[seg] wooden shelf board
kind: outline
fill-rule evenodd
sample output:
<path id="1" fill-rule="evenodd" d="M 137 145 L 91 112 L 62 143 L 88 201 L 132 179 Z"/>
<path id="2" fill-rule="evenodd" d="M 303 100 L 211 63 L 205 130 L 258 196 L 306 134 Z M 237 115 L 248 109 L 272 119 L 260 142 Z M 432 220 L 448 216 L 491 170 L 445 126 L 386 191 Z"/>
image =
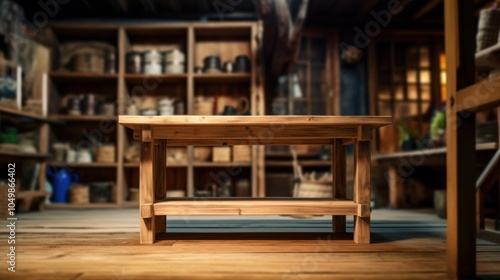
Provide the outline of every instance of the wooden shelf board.
<path id="1" fill-rule="evenodd" d="M 470 86 L 465 88 L 458 91 L 456 96 L 457 96 L 455 103 L 459 111 L 463 111 L 467 110 L 472 111 L 482 110 L 495 107 L 500 106 L 500 94 L 499 94 L 496 86 L 500 81 L 500 75 L 490 79 L 480 81 Z"/>
<path id="2" fill-rule="evenodd" d="M 391 160 L 403 157 L 412 157 L 431 156 L 435 155 L 446 154 L 446 147 L 441 147 L 439 148 L 422 149 L 418 150 L 405 152 L 390 153 L 388 154 L 383 154 L 373 155 L 371 159 L 381 161 L 386 160 Z M 497 150 L 499 145 L 495 142 L 491 142 L 489 143 L 484 143 L 476 144 L 476 151 Z"/>
<path id="3" fill-rule="evenodd" d="M 46 204 L 46 208 L 49 209 L 103 209 L 116 208 L 120 207 L 120 205 L 115 203 L 93 203 L 81 204 L 61 203 L 53 203 L 49 204 Z"/>
<path id="4" fill-rule="evenodd" d="M 117 81 L 118 76 L 117 74 L 101 73 L 90 73 L 68 72 L 51 72 L 50 77 L 54 80 L 58 82 L 110 82 Z"/>
<path id="5" fill-rule="evenodd" d="M 187 167 L 187 163 L 185 162 L 167 162 L 167 168 L 172 168 Z M 123 164 L 123 167 L 128 168 L 139 168 L 139 162 L 127 162 Z"/>
<path id="6" fill-rule="evenodd" d="M 329 160 L 299 160 L 299 165 L 305 167 L 303 166 L 321 167 L 326 166 L 324 167 L 331 166 L 331 161 Z M 292 162 L 290 161 L 267 160 L 266 160 L 266 167 L 292 167 Z"/>
<path id="7" fill-rule="evenodd" d="M 244 198 L 229 198 L 225 199 L 215 198 L 203 198 L 203 203 L 193 207 L 197 199 L 187 198 L 165 199 L 155 202 L 153 206 L 155 215 L 254 215 L 266 215 L 271 214 L 294 215 L 357 215 L 364 216 L 369 213 L 369 208 L 364 209 L 352 201 L 337 199 L 296 199 Z"/>
<path id="8" fill-rule="evenodd" d="M 165 84 L 170 83 L 168 84 L 175 83 L 182 83 L 187 81 L 187 74 L 183 73 L 184 74 L 136 74 L 126 73 L 125 76 L 125 82 L 132 84 L 138 84 L 142 85 L 146 82 L 147 83 L 158 83 L 158 85 Z"/>
<path id="9" fill-rule="evenodd" d="M 85 163 L 76 163 L 56 162 L 49 162 L 49 165 L 52 166 L 63 167 L 67 166 L 73 168 L 112 168 L 117 166 L 117 163 L 103 163 L 99 162 Z"/>
<path id="10" fill-rule="evenodd" d="M 217 167 L 236 166 L 247 167 L 251 166 L 251 162 L 234 162 L 230 161 L 232 162 L 194 162 L 193 165 L 195 167 Z"/>
<path id="11" fill-rule="evenodd" d="M 213 83 L 211 82 L 220 83 L 250 83 L 251 81 L 251 77 L 250 73 L 225 73 L 221 72 L 223 73 L 204 73 L 194 74 L 194 81 L 200 83 Z"/>
<path id="12" fill-rule="evenodd" d="M 126 208 L 136 208 L 140 206 L 139 201 L 126 201 L 122 203 L 121 202 L 120 206 Z"/>
<path id="13" fill-rule="evenodd" d="M 48 195 L 49 193 L 46 191 L 38 190 L 34 190 L 36 191 L 20 191 L 16 193 L 16 199 L 20 199 L 38 197 L 44 197 Z"/>
<path id="14" fill-rule="evenodd" d="M 21 110 L 20 110 L 13 108 L 2 106 L 0 106 L 0 113 L 4 113 L 17 116 L 30 118 L 38 120 L 46 120 L 46 117 L 34 113 L 24 112 Z"/>
<path id="15" fill-rule="evenodd" d="M 51 155 L 47 154 L 33 153 L 20 152 L 10 151 L 4 151 L 0 150 L 0 156 L 22 157 L 23 158 L 40 158 L 42 159 L 47 158 Z"/>
<path id="16" fill-rule="evenodd" d="M 62 120 L 67 121 L 84 121 L 82 122 L 89 121 L 96 121 L 96 122 L 104 120 L 106 121 L 110 120 L 117 121 L 117 116 L 103 115 L 85 115 L 75 116 L 71 115 L 55 114 L 51 114 L 50 116 L 49 114 L 49 119 L 56 121 Z"/>

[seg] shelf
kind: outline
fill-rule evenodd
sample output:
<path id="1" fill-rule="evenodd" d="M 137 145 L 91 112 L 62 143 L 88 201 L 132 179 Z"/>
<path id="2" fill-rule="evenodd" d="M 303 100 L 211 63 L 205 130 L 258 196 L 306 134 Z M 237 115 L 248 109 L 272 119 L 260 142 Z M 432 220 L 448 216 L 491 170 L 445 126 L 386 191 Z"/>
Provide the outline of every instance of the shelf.
<path id="1" fill-rule="evenodd" d="M 135 208 L 139 206 L 139 201 L 127 201 L 123 202 L 120 206 L 126 208 Z"/>
<path id="2" fill-rule="evenodd" d="M 251 166 L 251 162 L 194 162 L 193 165 L 195 167 L 219 167 L 236 166 L 247 167 Z"/>
<path id="3" fill-rule="evenodd" d="M 97 122 L 104 120 L 107 121 L 111 120 L 113 121 L 117 121 L 117 116 L 113 115 L 114 116 L 108 115 L 85 115 L 75 116 L 71 115 L 55 114 L 51 114 L 53 115 L 49 115 L 49 119 L 56 121 L 64 120 L 65 121 L 77 121 L 86 122 L 90 121 Z"/>
<path id="4" fill-rule="evenodd" d="M 133 84 L 138 84 L 142 85 L 146 83 L 158 83 L 159 85 L 169 83 L 181 83 L 187 81 L 187 74 L 134 74 L 126 73 L 125 78 L 126 82 Z"/>
<path id="5" fill-rule="evenodd" d="M 299 165 L 303 167 L 309 166 L 314 167 L 326 167 L 331 166 L 331 161 L 329 160 L 299 160 Z M 284 161 L 270 160 L 266 160 L 266 167 L 292 167 L 293 165 L 291 161 Z"/>
<path id="6" fill-rule="evenodd" d="M 485 69 L 500 68 L 500 43 L 497 43 L 497 44 L 478 52 L 475 54 L 475 58 L 476 68 L 479 69 Z"/>
<path id="7" fill-rule="evenodd" d="M 442 147 L 436 148 L 423 149 L 412 151 L 399 152 L 393 153 L 373 155 L 371 160 L 379 161 L 389 160 L 387 161 L 395 160 L 400 158 L 421 157 L 425 157 L 439 155 L 444 155 L 447 151 L 447 147 Z M 493 151 L 498 149 L 498 144 L 495 142 L 491 142 L 487 143 L 482 143 L 476 144 L 476 151 L 486 151 L 490 150 Z"/>
<path id="8" fill-rule="evenodd" d="M 194 81 L 200 83 L 250 83 L 251 81 L 251 74 L 249 73 L 202 73 L 198 74 L 194 74 Z"/>
<path id="9" fill-rule="evenodd" d="M 106 163 L 98 162 L 86 163 L 82 163 L 74 162 L 76 163 L 58 162 L 49 162 L 48 164 L 51 166 L 58 167 L 62 167 L 81 168 L 109 168 L 116 167 L 118 163 Z"/>
<path id="10" fill-rule="evenodd" d="M 120 206 L 119 204 L 113 203 L 93 203 L 81 204 L 61 203 L 52 203 L 50 204 L 46 204 L 46 208 L 49 209 L 102 209 L 115 208 L 119 208 Z"/>
<path id="11" fill-rule="evenodd" d="M 56 82 L 70 83 L 79 82 L 110 82 L 117 81 L 118 76 L 117 74 L 99 73 L 90 73 L 68 72 L 51 72 L 50 77 Z"/>
<path id="12" fill-rule="evenodd" d="M 235 198 L 219 199 L 221 198 L 204 198 L 204 203 L 193 206 L 197 199 L 190 198 L 181 198 L 177 199 L 165 199 L 154 203 L 153 206 L 155 215 L 239 215 L 261 215 L 270 214 L 293 215 L 355 215 L 364 216 L 368 214 L 365 209 L 352 201 L 339 199 L 283 199 Z"/>
<path id="13" fill-rule="evenodd" d="M 37 158 L 44 159 L 49 157 L 49 155 L 48 154 L 32 153 L 20 152 L 8 151 L 4 151 L 0 150 L 0 156 L 18 157 L 25 158 Z"/>
<path id="14" fill-rule="evenodd" d="M 16 116 L 25 117 L 34 119 L 39 120 L 46 120 L 46 118 L 44 116 L 33 113 L 25 112 L 22 111 L 17 109 L 3 106 L 0 106 L 0 113 L 4 113 Z"/>
<path id="15" fill-rule="evenodd" d="M 48 195 L 49 193 L 45 191 L 37 190 L 33 191 L 20 191 L 17 193 L 16 194 L 16 199 L 32 198 L 37 197 L 44 197 Z"/>
<path id="16" fill-rule="evenodd" d="M 187 167 L 187 163 L 185 162 L 167 162 L 167 168 L 174 168 L 183 167 Z M 139 166 L 139 162 L 127 162 L 123 164 L 123 167 L 128 168 L 138 168 Z"/>
<path id="17" fill-rule="evenodd" d="M 463 111 L 467 110 L 472 111 L 482 110 L 496 107 L 500 105 L 500 95 L 497 90 L 496 86 L 500 81 L 500 75 L 490 79 L 480 81 L 470 86 L 460 90 L 457 93 L 456 104 L 458 111 Z"/>
<path id="18" fill-rule="evenodd" d="M 265 156 L 268 157 L 283 157 L 292 158 L 292 153 L 289 151 L 280 151 L 278 152 L 266 151 Z M 296 155 L 300 158 L 301 157 L 313 157 L 318 158 L 320 154 L 317 152 L 308 152 L 306 153 L 299 153 Z"/>

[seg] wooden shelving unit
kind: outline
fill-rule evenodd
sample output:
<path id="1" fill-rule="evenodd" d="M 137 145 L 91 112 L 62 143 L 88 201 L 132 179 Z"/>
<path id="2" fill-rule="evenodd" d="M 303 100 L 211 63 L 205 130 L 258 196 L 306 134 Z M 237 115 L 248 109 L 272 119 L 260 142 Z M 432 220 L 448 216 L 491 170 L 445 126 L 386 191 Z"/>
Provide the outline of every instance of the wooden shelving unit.
<path id="1" fill-rule="evenodd" d="M 5 171 L 10 163 L 15 164 L 16 190 L 16 210 L 20 211 L 24 211 L 32 209 L 43 210 L 45 198 L 48 194 L 45 190 L 45 180 L 46 176 L 44 171 L 46 167 L 46 161 L 50 156 L 48 152 L 48 133 L 49 125 L 46 117 L 32 113 L 24 112 L 20 110 L 4 107 L 0 107 L 0 127 L 7 126 L 9 121 L 15 120 L 15 124 L 9 125 L 15 125 L 16 129 L 26 132 L 29 131 L 35 133 L 39 141 L 35 153 L 9 150 L 0 150 L 0 165 L 5 167 Z M 24 172 L 29 172 L 24 170 L 25 166 L 27 162 L 32 162 L 38 165 L 38 173 L 34 175 L 36 181 L 34 185 L 35 189 L 27 189 L 26 182 L 22 182 L 20 175 Z"/>
<path id="2" fill-rule="evenodd" d="M 60 100 L 69 94 L 83 94 L 92 93 L 116 104 L 117 111 L 115 116 L 70 116 L 61 113 L 57 107 L 49 108 L 49 120 L 59 121 L 52 126 L 54 135 L 52 141 L 77 143 L 86 140 L 81 131 L 98 131 L 103 121 L 116 121 L 117 115 L 127 114 L 127 106 L 135 97 L 158 98 L 169 97 L 183 102 L 185 115 L 195 114 L 195 98 L 200 95 L 208 97 L 235 97 L 243 96 L 248 98 L 252 115 L 263 114 L 263 92 L 262 85 L 257 83 L 257 22 L 188 23 L 102 24 L 79 24 L 68 22 L 57 22 L 50 26 L 57 42 L 78 41 L 104 41 L 115 46 L 117 54 L 117 68 L 116 74 L 79 73 L 60 71 L 54 68 L 49 77 L 52 85 L 50 95 L 55 100 Z M 84 172 L 86 180 L 90 180 L 93 173 L 98 179 L 100 170 L 106 170 L 108 179 L 112 177 L 116 185 L 113 203 L 100 205 L 91 204 L 74 206 L 70 204 L 53 204 L 49 208 L 92 208 L 137 206 L 136 202 L 127 201 L 129 189 L 138 187 L 139 163 L 127 162 L 124 158 L 126 150 L 136 140 L 118 124 L 112 132 L 103 134 L 116 148 L 116 163 L 74 163 L 68 165 L 78 172 Z M 193 179 L 194 173 L 206 179 L 211 171 L 218 172 L 229 165 L 243 167 L 242 175 L 236 178 L 249 177 L 253 196 L 263 195 L 259 187 L 257 163 L 259 157 L 264 156 L 257 147 L 252 148 L 252 160 L 248 162 L 224 163 L 194 161 L 193 147 L 187 149 L 187 162 L 167 162 L 168 189 L 184 190 L 187 196 L 193 196 L 199 182 Z M 179 48 L 186 54 L 185 73 L 177 74 L 134 74 L 126 72 L 126 53 L 133 50 L 143 51 L 149 49 L 164 51 Z M 195 66 L 203 66 L 203 58 L 209 55 L 220 55 L 222 62 L 235 59 L 236 55 L 247 55 L 250 59 L 251 73 L 195 73 Z M 72 130 L 64 136 L 59 131 L 60 124 L 64 124 Z M 68 163 L 60 162 L 50 162 L 50 166 L 63 168 Z"/>

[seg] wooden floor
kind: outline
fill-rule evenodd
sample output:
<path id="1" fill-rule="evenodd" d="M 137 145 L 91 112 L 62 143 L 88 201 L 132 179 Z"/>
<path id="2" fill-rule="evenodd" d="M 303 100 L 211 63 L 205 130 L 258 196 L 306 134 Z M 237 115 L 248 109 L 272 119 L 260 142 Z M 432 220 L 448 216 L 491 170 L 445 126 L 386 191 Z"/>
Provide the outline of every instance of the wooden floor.
<path id="1" fill-rule="evenodd" d="M 17 259 L 16 273 L 7 272 L 3 256 L 0 279 L 117 279 L 132 280 L 157 279 L 446 279 L 445 257 L 446 237 L 446 223 L 428 211 L 415 211 L 373 210 L 372 215 L 372 245 L 358 245 L 353 243 L 352 234 L 332 235 L 329 217 L 302 219 L 290 217 L 173 217 L 168 220 L 169 233 L 162 235 L 159 242 L 152 245 L 139 245 L 138 220 L 138 211 L 133 209 L 117 210 L 106 210 L 48 211 L 41 213 L 18 214 L 16 241 Z M 478 273 L 481 279 L 500 279 L 500 245 L 494 242 L 496 235 L 484 234 L 490 241 L 478 238 L 477 245 Z M 1 241 L 2 255 L 7 251 L 6 242 Z M 6 227 L 2 225 L 0 231 L 5 237 Z M 352 232 L 352 219 L 347 223 Z"/>

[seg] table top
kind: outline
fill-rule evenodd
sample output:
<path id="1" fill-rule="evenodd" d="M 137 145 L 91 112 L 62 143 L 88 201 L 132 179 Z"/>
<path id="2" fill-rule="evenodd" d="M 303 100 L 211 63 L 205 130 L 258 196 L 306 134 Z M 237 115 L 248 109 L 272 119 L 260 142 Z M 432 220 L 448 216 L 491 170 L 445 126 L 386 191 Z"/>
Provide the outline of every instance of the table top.
<path id="1" fill-rule="evenodd" d="M 248 145 L 295 144 L 332 144 L 333 139 L 357 139 L 361 141 L 367 141 L 371 140 L 373 128 L 384 126 L 392 123 L 392 117 L 355 116 L 218 116 L 119 116 L 119 123 L 134 130 L 135 138 L 148 137 L 156 139 L 168 139 L 167 145 L 172 146 L 207 145 L 205 146 Z M 145 134 L 140 132 L 144 129 L 152 131 Z"/>
<path id="2" fill-rule="evenodd" d="M 139 129 L 142 125 L 161 126 L 182 126 L 195 127 L 200 126 L 204 127 L 211 126 L 237 126 L 288 125 L 309 127 L 312 126 L 333 126 L 352 127 L 365 126 L 375 128 L 392 124 L 392 116 L 287 116 L 272 116 L 268 115 L 264 116 L 196 116 L 192 115 L 188 116 L 181 115 L 167 116 L 137 116 L 119 115 L 119 124 L 132 129 Z"/>

